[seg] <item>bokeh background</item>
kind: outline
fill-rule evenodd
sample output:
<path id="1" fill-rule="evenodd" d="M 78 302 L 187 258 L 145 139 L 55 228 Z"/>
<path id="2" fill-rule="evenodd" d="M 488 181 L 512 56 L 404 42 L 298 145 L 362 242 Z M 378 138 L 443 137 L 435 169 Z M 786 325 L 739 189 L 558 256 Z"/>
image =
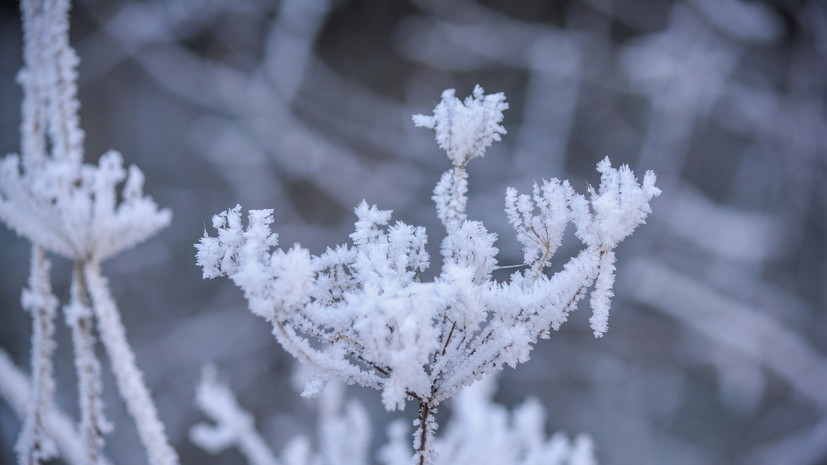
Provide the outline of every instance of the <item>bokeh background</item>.
<path id="1" fill-rule="evenodd" d="M 147 192 L 175 214 L 172 226 L 147 242 L 109 261 L 105 267 L 138 359 L 170 435 L 185 464 L 243 463 L 235 451 L 211 457 L 189 443 L 187 429 L 203 419 L 191 402 L 202 365 L 215 364 L 256 419 L 260 430 L 276 449 L 293 436 L 313 431 L 313 402 L 299 399 L 291 381 L 293 364 L 228 280 L 202 281 L 192 248 L 214 213 L 240 203 L 246 208 L 275 208 L 282 245 L 300 242 L 316 253 L 346 240 L 354 219 L 352 208 L 363 199 L 394 211 L 394 218 L 427 227 L 436 269 L 442 231 L 429 196 L 447 161 L 428 131 L 412 127 L 410 114 L 430 112 L 445 87 L 465 97 L 477 82 L 489 92 L 505 91 L 510 107 L 503 122 L 509 133 L 471 166 L 469 215 L 500 235 L 500 264 L 518 264 L 522 256 L 502 210 L 506 186 L 529 190 L 534 179 L 567 177 L 579 191 L 599 181 L 593 165 L 608 154 L 614 164 L 629 163 L 638 174 L 652 168 L 663 191 L 646 225 L 619 247 L 618 278 L 609 333 L 598 341 L 591 336 L 585 303 L 552 339 L 537 344 L 530 362 L 501 374 L 497 401 L 510 406 L 536 395 L 548 410 L 548 430 L 590 433 L 602 464 L 826 464 L 827 456 L 827 5 L 816 0 L 584 0 L 526 1 L 242 0 L 109 2 L 84 0 L 73 6 L 71 37 L 81 59 L 79 85 L 87 161 L 115 147 L 147 174 Z M 24 368 L 28 362 L 29 319 L 18 299 L 28 273 L 29 244 L 0 226 L 0 345 Z M 13 80 L 21 65 L 20 18 L 14 1 L 0 11 L 0 153 L 18 151 L 21 90 Z M 107 454 L 120 465 L 145 463 L 144 455 L 107 369 L 105 374 L 106 410 L 117 429 L 107 437 Z M 77 416 L 70 340 L 62 320 L 58 325 L 58 404 Z M 0 464 L 14 464 L 13 447 L 21 422 L 0 400 Z M 416 412 L 384 413 L 375 392 L 354 388 L 348 394 L 361 399 L 372 414 L 376 445 L 385 441 L 384 422 Z M 59 298 L 68 296 L 69 264 L 55 257 L 53 283 Z M 557 267 L 577 249 L 572 239 L 558 252 Z"/>

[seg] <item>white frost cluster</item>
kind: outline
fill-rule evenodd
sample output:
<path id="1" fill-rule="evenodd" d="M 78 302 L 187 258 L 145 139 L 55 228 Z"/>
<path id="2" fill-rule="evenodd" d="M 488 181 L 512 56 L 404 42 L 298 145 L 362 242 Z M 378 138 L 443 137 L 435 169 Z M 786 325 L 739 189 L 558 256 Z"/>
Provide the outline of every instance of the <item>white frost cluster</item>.
<path id="1" fill-rule="evenodd" d="M 171 215 L 169 210 L 159 210 L 154 201 L 142 193 L 144 178 L 142 173 L 135 165 L 124 170 L 122 157 L 118 152 L 109 151 L 100 158 L 98 165 L 83 164 L 78 160 L 68 158 L 55 147 L 53 155 L 44 159 L 38 165 L 21 164 L 18 155 L 7 155 L 0 163 L 0 219 L 22 236 L 39 246 L 73 260 L 101 261 L 150 237 L 170 223 Z M 117 203 L 117 185 L 126 181 L 120 193 L 121 201 Z"/>
<path id="2" fill-rule="evenodd" d="M 414 115 L 413 119 L 415 126 L 433 129 L 438 145 L 445 150 L 455 167 L 463 165 L 473 158 L 483 156 L 485 149 L 495 141 L 499 141 L 506 131 L 502 125 L 503 113 L 508 107 L 503 93 L 485 95 L 483 88 L 477 85 L 472 94 L 462 101 L 455 97 L 455 89 L 447 89 L 442 94 L 440 103 L 435 107 L 433 116 Z"/>
<path id="3" fill-rule="evenodd" d="M 169 224 L 172 214 L 167 210 L 160 210 L 151 198 L 143 195 L 144 174 L 134 165 L 124 170 L 122 156 L 113 150 L 104 154 L 97 165 L 83 164 L 82 146 L 84 135 L 79 123 L 76 79 L 78 58 L 68 41 L 68 0 L 58 0 L 50 2 L 25 1 L 20 4 L 24 19 L 24 66 L 17 78 L 24 92 L 21 132 L 21 157 L 15 154 L 7 156 L 0 162 L 0 219 L 34 244 L 73 260 L 101 260 L 141 242 Z M 125 181 L 121 202 L 117 202 L 117 185 Z"/>
<path id="4" fill-rule="evenodd" d="M 240 206 L 214 216 L 217 238 L 206 234 L 197 245 L 197 261 L 207 278 L 227 275 L 243 290 L 252 311 L 272 322 L 275 337 L 288 351 L 315 371 L 305 393 L 314 394 L 328 381 L 336 379 L 380 389 L 387 409 L 403 408 L 406 399 L 418 400 L 420 411 L 419 429 L 414 442 L 420 463 L 432 463 L 433 412 L 441 402 L 494 370 L 527 361 L 534 342 L 560 326 L 592 285 L 592 329 L 599 338 L 606 330 L 614 267 L 613 248 L 639 225 L 650 211 L 649 201 L 658 194 L 653 173 L 647 173 L 641 186 L 627 167 L 613 168 L 607 158 L 598 164 L 602 184 L 586 196 L 576 194 L 567 182 L 549 181 L 535 187 L 533 197 L 521 196 L 511 188 L 506 194 L 506 213 L 525 249 L 525 260 L 532 268 L 513 274 L 509 282 L 495 282 L 490 275 L 496 265 L 495 235 L 488 232 L 482 223 L 466 220 L 467 163 L 505 131 L 499 124 L 506 105 L 503 94 L 484 95 L 479 87 L 462 103 L 448 90 L 432 116 L 416 116 L 415 123 L 434 129 L 437 139 L 455 165 L 443 175 L 434 191 L 437 213 L 448 231 L 441 248 L 443 263 L 441 274 L 430 283 L 419 280 L 420 272 L 429 266 L 425 229 L 391 221 L 391 213 L 363 203 L 356 208 L 357 220 L 350 244 L 339 245 L 316 257 L 297 245 L 286 251 L 276 248 L 277 236 L 271 232 L 272 210 L 251 210 L 244 228 Z M 586 247 L 551 278 L 544 273 L 569 221 Z"/>
<path id="5" fill-rule="evenodd" d="M 77 55 L 68 43 L 68 0 L 50 2 L 22 2 L 21 7 L 24 18 L 24 67 L 17 77 L 24 91 L 21 137 L 21 155 L 8 155 L 0 163 L 0 219 L 33 243 L 70 259 L 83 260 L 102 260 L 151 236 L 170 223 L 171 213 L 167 210 L 159 210 L 154 202 L 142 192 L 144 176 L 135 165 L 124 170 L 121 154 L 113 151 L 104 154 L 97 165 L 83 164 L 82 146 L 84 135 L 79 123 L 76 78 Z M 125 181 L 118 203 L 116 186 Z"/>
<path id="6" fill-rule="evenodd" d="M 543 181 L 542 186 L 535 183 L 534 187 L 533 196 L 518 194 L 516 189 L 509 187 L 506 192 L 506 212 L 509 222 L 516 229 L 518 241 L 523 245 L 524 257 L 524 263 L 537 270 L 537 273 L 550 264 L 551 257 L 561 244 L 565 228 L 570 219 L 570 215 L 568 206 L 575 194 L 568 181 L 559 182 L 556 178 L 549 181 Z"/>

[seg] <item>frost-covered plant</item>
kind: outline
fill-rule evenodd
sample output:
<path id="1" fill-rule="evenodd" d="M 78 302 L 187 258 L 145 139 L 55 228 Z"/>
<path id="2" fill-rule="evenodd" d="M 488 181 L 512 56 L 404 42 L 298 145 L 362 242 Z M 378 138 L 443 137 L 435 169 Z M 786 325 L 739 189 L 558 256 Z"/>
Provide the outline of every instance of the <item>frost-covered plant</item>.
<path id="1" fill-rule="evenodd" d="M 81 465 L 89 463 L 81 435 L 77 430 L 73 420 L 56 405 L 47 411 L 40 412 L 37 424 L 40 429 L 40 440 L 44 440 L 45 447 L 49 453 L 59 454 L 68 463 L 72 465 Z M 33 381 L 16 366 L 6 352 L 0 348 L 0 394 L 11 408 L 21 417 L 26 417 L 26 412 L 38 403 L 32 400 L 37 397 L 32 392 L 32 385 L 37 386 L 37 381 Z M 99 465 L 108 465 L 109 462 L 101 457 Z"/>
<path id="2" fill-rule="evenodd" d="M 113 150 L 104 154 L 96 165 L 83 163 L 83 133 L 79 124 L 76 80 L 78 57 L 69 44 L 69 0 L 23 0 L 24 66 L 17 78 L 23 89 L 21 136 L 21 155 L 8 155 L 0 161 L 0 219 L 33 244 L 30 285 L 23 295 L 23 306 L 32 313 L 34 325 L 32 340 L 33 399 L 17 447 L 19 462 L 25 465 L 39 463 L 48 458 L 52 449 L 43 422 L 51 410 L 53 386 L 51 357 L 55 344 L 52 337 L 54 315 L 59 302 L 52 294 L 49 283 L 49 266 L 44 251 L 49 251 L 75 262 L 70 301 L 64 309 L 67 324 L 71 327 L 79 385 L 81 413 L 81 438 L 86 463 L 96 464 L 102 461 L 103 434 L 110 428 L 102 413 L 100 366 L 94 351 L 94 325 L 97 324 L 122 396 L 136 423 L 151 464 L 172 465 L 178 461 L 175 451 L 170 447 L 125 335 L 119 312 L 99 268 L 102 261 L 150 237 L 171 222 L 171 212 L 159 209 L 154 201 L 143 193 L 143 174 L 135 165 L 124 170 L 122 156 Z"/>
<path id="3" fill-rule="evenodd" d="M 252 312 L 271 322 L 278 343 L 315 372 L 303 394 L 316 394 L 332 379 L 379 389 L 386 409 L 399 409 L 410 399 L 417 401 L 419 409 L 414 436 L 415 464 L 434 464 L 434 414 L 440 403 L 493 371 L 527 361 L 533 343 L 557 329 L 593 285 L 591 327 L 598 338 L 606 331 L 614 273 L 614 248 L 642 222 L 650 211 L 649 201 L 659 194 L 653 173 L 647 172 L 641 185 L 627 166 L 614 169 L 607 158 L 596 166 L 601 175 L 600 186 L 581 196 L 565 181 L 551 180 L 535 186 L 533 196 L 521 195 L 509 188 L 506 197 L 506 213 L 525 249 L 526 270 L 513 273 L 509 282 L 496 282 L 491 275 L 496 266 L 496 235 L 488 232 L 483 223 L 466 219 L 467 187 L 466 165 L 506 132 L 501 123 L 507 104 L 502 93 L 485 95 L 479 86 L 462 102 L 451 89 L 445 91 L 432 116 L 414 115 L 414 124 L 432 129 L 438 143 L 447 153 L 453 167 L 443 174 L 433 193 L 437 214 L 448 232 L 441 245 L 442 271 L 432 282 L 420 281 L 420 273 L 430 265 L 425 228 L 391 221 L 391 212 L 363 202 L 355 208 L 357 219 L 350 243 L 331 248 L 316 257 L 297 244 L 289 250 L 275 249 L 279 237 L 269 229 L 273 221 L 273 210 L 250 210 L 245 228 L 240 205 L 214 216 L 212 226 L 219 232 L 215 238 L 206 234 L 197 245 L 197 259 L 205 278 L 227 276 L 242 289 Z M 567 223 L 573 223 L 585 248 L 550 278 L 544 272 L 561 240 Z"/>
<path id="4" fill-rule="evenodd" d="M 334 381 L 321 393 L 317 418 L 318 431 L 315 441 L 305 436 L 293 437 L 278 454 L 271 450 L 255 429 L 253 415 L 240 407 L 230 388 L 217 379 L 214 368 L 207 367 L 197 388 L 196 405 L 214 423 L 199 423 L 190 430 L 190 436 L 194 443 L 206 451 L 214 454 L 232 447 L 238 448 L 250 465 L 369 465 L 370 427 L 366 412 L 358 401 L 343 402 L 344 385 Z M 482 379 L 451 400 L 453 414 L 442 435 L 434 444 L 437 465 L 596 465 L 591 440 L 587 435 L 579 435 L 572 442 L 562 432 L 546 437 L 544 409 L 536 399 L 528 399 L 512 411 L 493 403 L 496 375 Z M 399 420 L 387 425 L 388 442 L 378 449 L 377 457 L 382 465 L 404 465 L 411 462 L 405 421 Z"/>
<path id="5" fill-rule="evenodd" d="M 302 435 L 291 439 L 279 454 L 274 453 L 255 429 L 253 415 L 242 408 L 227 385 L 218 380 L 213 367 L 206 367 L 203 371 L 201 380 L 196 390 L 196 405 L 214 424 L 199 423 L 190 430 L 190 439 L 205 451 L 215 454 L 231 447 L 237 447 L 250 465 L 369 465 L 369 447 L 371 432 L 367 413 L 360 403 L 354 400 L 343 402 L 344 386 L 340 383 L 333 383 L 322 393 L 318 405 L 316 451 L 313 447 L 313 441 Z"/>
<path id="6" fill-rule="evenodd" d="M 215 423 L 214 425 L 203 423 L 195 425 L 190 431 L 190 437 L 193 442 L 203 449 L 214 454 L 232 446 L 236 447 L 240 450 L 251 465 L 270 465 L 279 463 L 264 440 L 255 429 L 253 416 L 240 408 L 235 397 L 228 387 L 217 380 L 214 366 L 208 366 L 203 369 L 201 380 L 196 390 L 195 400 L 197 407 Z"/>

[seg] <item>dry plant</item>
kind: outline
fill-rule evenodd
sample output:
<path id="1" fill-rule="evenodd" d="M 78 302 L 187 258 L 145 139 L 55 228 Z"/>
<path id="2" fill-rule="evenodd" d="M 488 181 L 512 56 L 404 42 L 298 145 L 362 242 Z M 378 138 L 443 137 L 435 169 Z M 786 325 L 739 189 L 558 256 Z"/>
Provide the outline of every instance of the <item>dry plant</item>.
<path id="1" fill-rule="evenodd" d="M 606 332 L 616 259 L 613 249 L 640 224 L 650 211 L 649 201 L 660 193 L 653 172 L 647 172 L 641 185 L 627 166 L 613 169 L 607 157 L 596 166 L 602 177 L 598 189 L 589 188 L 587 197 L 576 193 L 567 181 L 553 179 L 535 185 L 533 195 L 518 195 L 514 188 L 506 191 L 506 214 L 524 248 L 526 270 L 514 272 L 508 282 L 495 282 L 491 273 L 497 267 L 495 237 L 481 222 L 466 219 L 468 161 L 484 156 L 485 149 L 507 132 L 500 123 L 507 106 L 503 93 L 486 95 L 478 85 L 470 97 L 459 101 L 452 88 L 445 91 L 432 116 L 414 115 L 414 124 L 431 129 L 452 164 L 434 188 L 435 211 L 448 232 L 441 244 L 442 272 L 431 282 L 420 281 L 421 272 L 430 266 L 425 229 L 398 222 L 391 224 L 391 213 L 363 202 L 355 208 L 357 219 L 350 244 L 338 245 L 315 257 L 297 244 L 288 250 L 276 249 L 279 237 L 269 229 L 273 221 L 273 210 L 251 210 L 246 227 L 242 224 L 241 205 L 214 216 L 215 237 L 206 234 L 197 245 L 197 260 L 207 278 L 226 276 L 242 289 L 252 312 L 272 323 L 274 336 L 287 351 L 313 370 L 314 376 L 307 384 L 303 395 L 316 395 L 331 379 L 378 389 L 387 410 L 402 409 L 407 399 L 418 402 L 418 415 L 413 443 L 415 464 L 434 464 L 435 412 L 441 403 L 493 371 L 527 361 L 533 344 L 557 330 L 591 287 L 592 326 L 596 338 Z M 544 273 L 570 222 L 585 248 L 550 278 Z"/>

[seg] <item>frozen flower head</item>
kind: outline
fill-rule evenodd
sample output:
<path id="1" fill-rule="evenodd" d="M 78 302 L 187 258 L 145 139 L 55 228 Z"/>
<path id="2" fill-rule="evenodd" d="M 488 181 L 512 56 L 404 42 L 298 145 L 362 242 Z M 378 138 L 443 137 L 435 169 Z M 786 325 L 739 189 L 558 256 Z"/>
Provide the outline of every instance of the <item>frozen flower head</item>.
<path id="1" fill-rule="evenodd" d="M 416 126 L 429 128 L 433 130 L 439 146 L 446 151 L 454 166 L 462 166 L 472 158 L 483 156 L 485 149 L 495 141 L 499 141 L 506 131 L 502 125 L 503 113 L 508 107 L 503 93 L 484 95 L 483 87 L 476 85 L 472 95 L 461 101 L 456 97 L 454 89 L 447 89 L 442 94 L 440 103 L 435 107 L 433 116 L 418 114 L 413 116 L 413 121 Z"/>
<path id="2" fill-rule="evenodd" d="M 608 157 L 597 164 L 597 169 L 601 174 L 601 183 L 597 190 L 590 186 L 588 192 L 588 203 L 582 195 L 572 204 L 573 220 L 577 228 L 577 234 L 586 245 L 610 250 L 632 233 L 637 226 L 645 222 L 645 218 L 652 211 L 649 203 L 653 197 L 660 195 L 661 191 L 655 186 L 656 176 L 652 171 L 646 171 L 642 184 L 638 182 L 628 165 L 622 165 L 617 169 L 612 167 Z"/>

